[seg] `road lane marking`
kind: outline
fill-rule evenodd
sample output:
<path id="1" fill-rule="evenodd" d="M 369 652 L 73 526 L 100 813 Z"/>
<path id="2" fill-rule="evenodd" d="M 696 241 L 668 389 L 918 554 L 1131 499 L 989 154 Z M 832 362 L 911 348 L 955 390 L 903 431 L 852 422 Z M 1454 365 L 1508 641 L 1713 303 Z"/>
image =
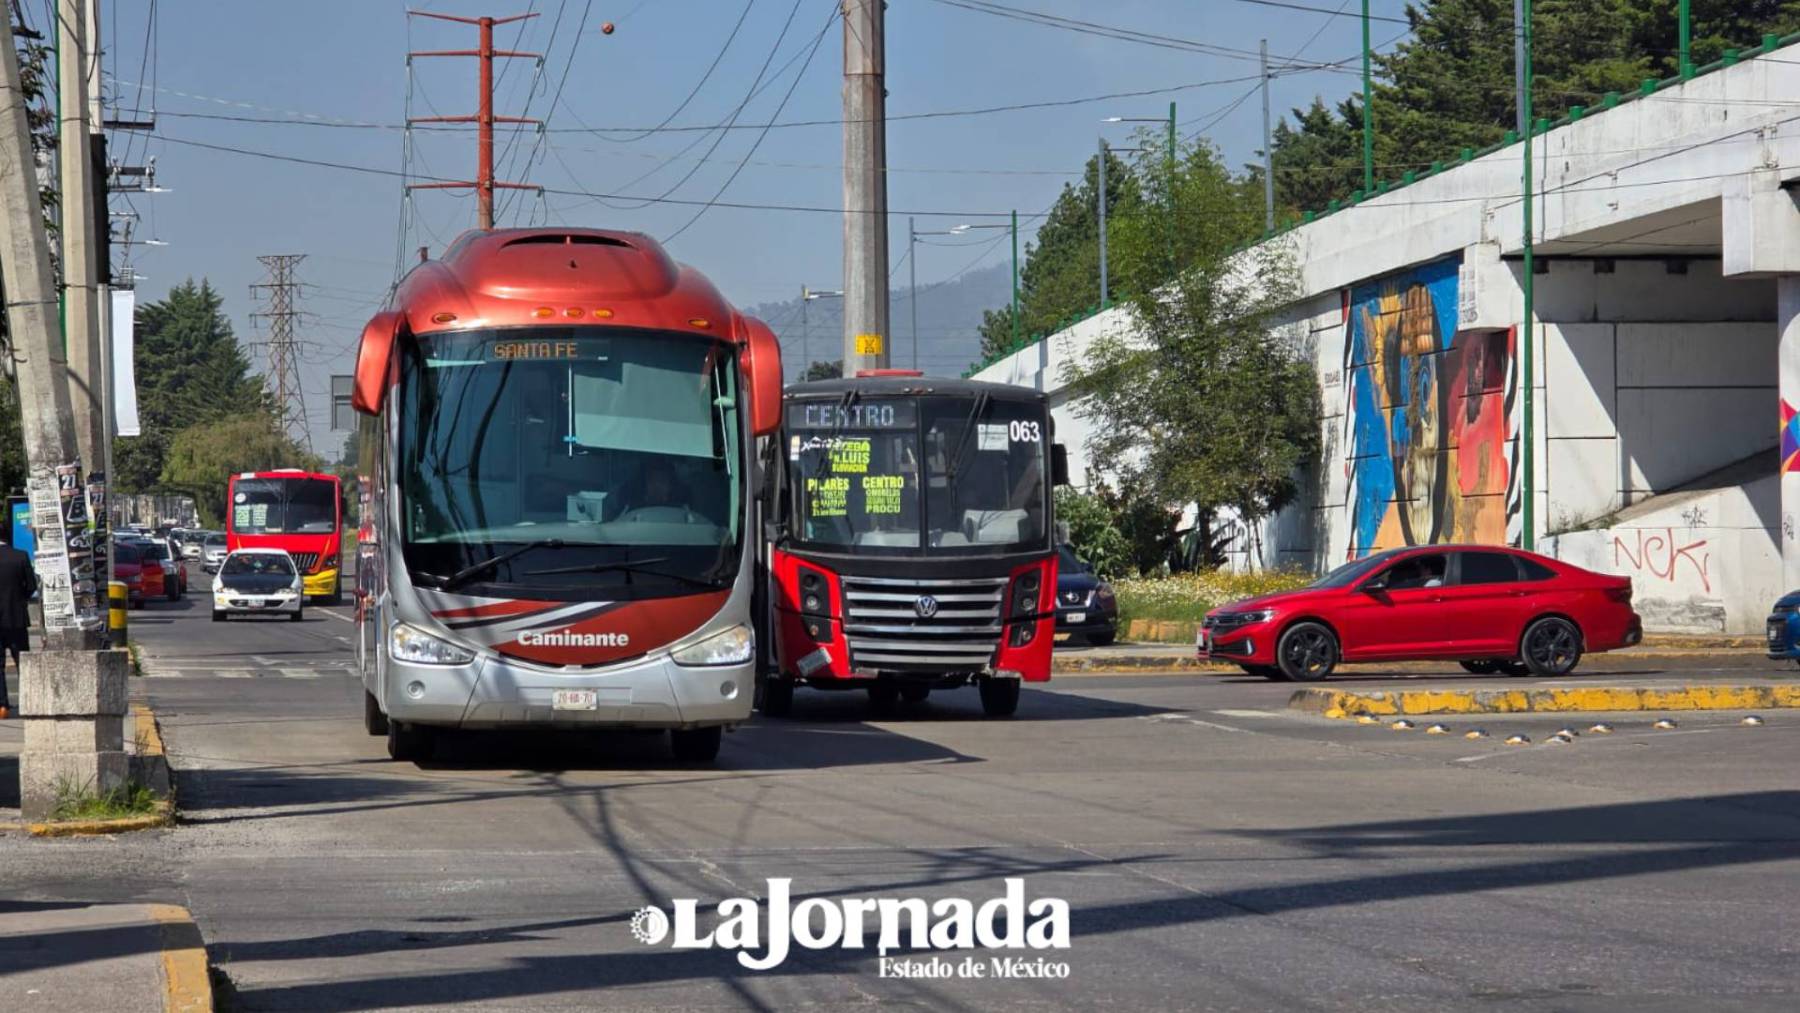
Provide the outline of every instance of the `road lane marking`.
<path id="1" fill-rule="evenodd" d="M 342 614 L 338 612 L 323 608 L 319 608 L 316 610 L 327 616 L 355 625 L 356 621 L 353 616 Z"/>

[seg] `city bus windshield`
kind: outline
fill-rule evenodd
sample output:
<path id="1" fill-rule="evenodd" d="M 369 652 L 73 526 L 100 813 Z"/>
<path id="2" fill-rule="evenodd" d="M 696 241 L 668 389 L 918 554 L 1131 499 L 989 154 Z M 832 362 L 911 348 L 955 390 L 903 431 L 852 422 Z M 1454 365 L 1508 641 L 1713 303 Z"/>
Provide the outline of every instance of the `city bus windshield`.
<path id="1" fill-rule="evenodd" d="M 741 532 L 741 444 L 736 363 L 730 346 L 703 336 L 612 328 L 535 328 L 519 331 L 474 331 L 429 335 L 408 344 L 402 381 L 397 477 L 403 499 L 402 540 L 410 570 L 425 584 L 447 588 L 500 583 L 574 598 L 603 585 L 608 597 L 666 595 L 728 585 L 736 570 Z M 450 580 L 479 563 L 478 580 Z"/>
<path id="2" fill-rule="evenodd" d="M 805 400 L 788 405 L 786 419 L 795 539 L 815 546 L 893 555 L 919 553 L 959 555 L 1024 551 L 1047 547 L 1048 485 L 1046 413 L 1040 404 L 982 396 L 860 399 L 850 394 L 840 399 Z"/>
<path id="3" fill-rule="evenodd" d="M 236 479 L 232 498 L 231 527 L 238 534 L 329 534 L 337 529 L 337 483 L 314 478 L 260 477 Z"/>

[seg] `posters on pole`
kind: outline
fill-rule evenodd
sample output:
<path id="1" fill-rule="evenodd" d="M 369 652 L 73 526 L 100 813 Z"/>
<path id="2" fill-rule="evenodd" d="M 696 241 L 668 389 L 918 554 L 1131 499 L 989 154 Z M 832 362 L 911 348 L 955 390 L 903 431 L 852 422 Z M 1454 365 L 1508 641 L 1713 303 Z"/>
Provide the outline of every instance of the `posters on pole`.
<path id="1" fill-rule="evenodd" d="M 61 498 L 54 475 L 34 475 L 28 481 L 28 495 L 36 541 L 34 567 L 39 581 L 44 626 L 47 633 L 79 629 L 66 544 Z"/>
<path id="2" fill-rule="evenodd" d="M 94 472 L 87 477 L 86 492 L 86 508 L 89 519 L 88 532 L 94 578 L 97 615 L 105 615 L 108 607 L 107 584 L 113 572 L 109 564 L 110 546 L 110 509 L 104 472 Z"/>

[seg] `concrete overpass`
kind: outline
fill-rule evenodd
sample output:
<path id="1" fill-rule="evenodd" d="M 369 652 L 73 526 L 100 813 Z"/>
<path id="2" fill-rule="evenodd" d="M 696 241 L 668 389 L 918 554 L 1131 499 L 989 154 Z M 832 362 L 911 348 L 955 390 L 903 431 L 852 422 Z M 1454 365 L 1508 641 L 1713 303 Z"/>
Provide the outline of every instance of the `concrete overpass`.
<path id="1" fill-rule="evenodd" d="M 1800 209 L 1791 186 L 1800 178 L 1800 47 L 1770 44 L 1687 81 L 1668 82 L 1573 114 L 1536 137 L 1536 319 L 1523 326 L 1521 145 L 1463 158 L 1287 231 L 1273 240 L 1293 245 L 1304 295 L 1280 321 L 1280 337 L 1298 342 L 1316 362 L 1322 396 L 1323 459 L 1306 475 L 1306 501 L 1236 541 L 1238 564 L 1323 567 L 1391 545 L 1454 541 L 1519 542 L 1523 534 L 1521 342 L 1529 334 L 1535 353 L 1535 542 L 1547 553 L 1636 578 L 1639 607 L 1655 630 L 1754 632 L 1778 593 L 1800 585 L 1800 278 Z M 1128 311 L 1113 308 L 979 370 L 974 376 L 1051 391 L 1078 481 L 1086 481 L 1085 422 L 1062 388 L 1063 366 L 1103 333 L 1131 333 Z"/>

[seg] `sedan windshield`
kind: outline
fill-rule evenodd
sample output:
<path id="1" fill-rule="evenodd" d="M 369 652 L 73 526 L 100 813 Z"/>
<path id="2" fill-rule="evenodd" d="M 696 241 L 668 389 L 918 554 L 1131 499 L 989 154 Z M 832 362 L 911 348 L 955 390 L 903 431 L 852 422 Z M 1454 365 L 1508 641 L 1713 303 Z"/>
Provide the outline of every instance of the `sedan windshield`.
<path id="1" fill-rule="evenodd" d="M 1394 556 L 1398 550 L 1388 550 L 1343 564 L 1309 586 L 1316 588 L 1341 588 L 1348 587 L 1371 575 Z"/>
<path id="2" fill-rule="evenodd" d="M 427 336 L 409 344 L 401 388 L 398 478 L 403 497 L 403 546 L 410 570 L 425 583 L 442 586 L 467 567 L 519 551 L 476 575 L 469 585 L 500 584 L 568 598 L 673 595 L 721 585 L 736 571 L 742 524 L 741 442 L 736 363 L 730 346 L 702 336 L 611 328 L 535 328 L 528 331 L 471 331 Z"/>
<path id="3" fill-rule="evenodd" d="M 287 556 L 271 553 L 241 553 L 230 556 L 223 565 L 221 572 L 223 576 L 264 575 L 291 576 L 295 573 L 291 560 Z"/>

